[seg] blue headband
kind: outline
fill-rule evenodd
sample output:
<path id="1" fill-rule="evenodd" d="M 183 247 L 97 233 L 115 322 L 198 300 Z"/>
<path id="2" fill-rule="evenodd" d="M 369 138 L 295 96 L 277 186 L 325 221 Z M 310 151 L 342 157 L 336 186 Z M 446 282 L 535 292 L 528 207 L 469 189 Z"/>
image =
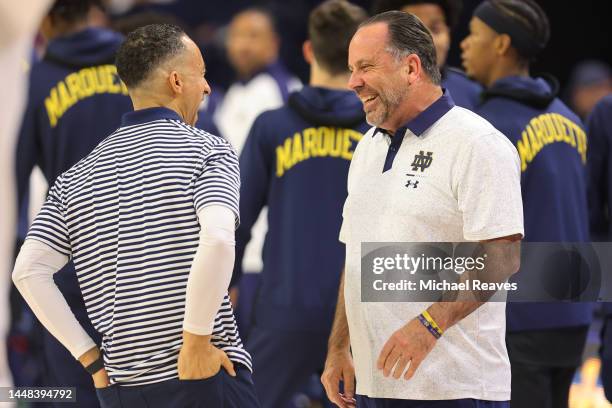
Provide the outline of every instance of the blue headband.
<path id="1" fill-rule="evenodd" d="M 518 24 L 510 18 L 504 14 L 489 1 L 484 1 L 474 11 L 473 16 L 477 17 L 499 34 L 507 34 L 511 39 L 511 45 L 523 56 L 527 58 L 532 58 L 536 56 L 543 50 L 545 45 L 538 42 L 522 25 Z"/>

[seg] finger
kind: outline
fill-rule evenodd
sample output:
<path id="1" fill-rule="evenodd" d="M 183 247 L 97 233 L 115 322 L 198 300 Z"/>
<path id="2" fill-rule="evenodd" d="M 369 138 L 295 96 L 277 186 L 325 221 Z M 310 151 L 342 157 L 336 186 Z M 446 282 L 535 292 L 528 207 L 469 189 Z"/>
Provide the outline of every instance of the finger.
<path id="1" fill-rule="evenodd" d="M 221 363 L 223 367 L 232 377 L 236 377 L 236 374 L 233 363 L 231 361 L 225 353 L 223 353 L 223 357 Z"/>
<path id="2" fill-rule="evenodd" d="M 327 371 L 325 371 L 321 377 L 321 381 L 323 385 L 328 399 L 333 403 L 339 407 L 344 408 L 344 404 L 340 396 L 339 391 L 339 376 L 332 374 Z"/>
<path id="3" fill-rule="evenodd" d="M 393 378 L 398 379 L 402 376 L 406 367 L 410 361 L 410 358 L 402 356 L 397 363 L 393 372 Z"/>
<path id="4" fill-rule="evenodd" d="M 343 375 L 344 389 L 344 393 L 345 397 L 353 399 L 354 395 L 355 381 L 355 377 L 354 370 L 351 368 L 345 368 Z"/>
<path id="5" fill-rule="evenodd" d="M 391 351 L 386 360 L 384 364 L 383 376 L 388 377 L 392 371 L 393 368 L 401 357 L 401 349 L 397 347 Z"/>
<path id="6" fill-rule="evenodd" d="M 377 362 L 377 367 L 379 370 L 384 368 L 385 362 L 387 358 L 389 353 L 391 352 L 394 347 L 394 342 L 391 337 L 385 344 L 379 355 Z"/>
<path id="7" fill-rule="evenodd" d="M 349 398 L 341 394 L 342 399 L 345 404 L 348 408 L 355 408 L 356 406 L 356 400 L 353 398 Z"/>
<path id="8" fill-rule="evenodd" d="M 420 364 L 422 360 L 420 359 L 414 359 L 414 358 L 410 361 L 410 365 L 404 376 L 404 379 L 407 380 L 411 379 L 415 373 Z"/>

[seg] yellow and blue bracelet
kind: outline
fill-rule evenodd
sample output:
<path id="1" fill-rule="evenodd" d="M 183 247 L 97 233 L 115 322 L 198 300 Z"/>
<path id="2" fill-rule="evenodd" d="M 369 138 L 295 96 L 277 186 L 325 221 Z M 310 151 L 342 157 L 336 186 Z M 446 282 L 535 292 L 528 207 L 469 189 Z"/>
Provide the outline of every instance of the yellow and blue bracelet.
<path id="1" fill-rule="evenodd" d="M 442 330 L 433 319 L 427 311 L 423 311 L 417 318 L 428 330 L 437 340 L 442 336 L 443 332 Z"/>

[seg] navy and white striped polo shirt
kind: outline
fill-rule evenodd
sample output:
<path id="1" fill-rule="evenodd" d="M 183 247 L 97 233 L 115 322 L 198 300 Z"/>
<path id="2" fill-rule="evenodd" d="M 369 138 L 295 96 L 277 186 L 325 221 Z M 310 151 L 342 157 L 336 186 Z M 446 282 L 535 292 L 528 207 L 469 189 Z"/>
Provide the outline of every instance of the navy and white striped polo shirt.
<path id="1" fill-rule="evenodd" d="M 89 317 L 103 337 L 104 362 L 112 383 L 139 385 L 176 378 L 178 353 L 182 343 L 182 331 L 188 275 L 199 241 L 199 225 L 196 211 L 210 205 L 222 205 L 232 210 L 238 223 L 240 177 L 237 157 L 229 143 L 224 139 L 186 125 L 175 111 L 164 108 L 151 108 L 124 114 L 121 127 L 102 142 L 86 157 L 56 179 L 44 205 L 33 224 L 27 238 L 42 241 L 65 255 L 72 256 Z M 241 363 L 251 369 L 251 358 L 242 345 L 227 294 L 216 317 L 211 343 L 225 351 L 233 362 Z"/>

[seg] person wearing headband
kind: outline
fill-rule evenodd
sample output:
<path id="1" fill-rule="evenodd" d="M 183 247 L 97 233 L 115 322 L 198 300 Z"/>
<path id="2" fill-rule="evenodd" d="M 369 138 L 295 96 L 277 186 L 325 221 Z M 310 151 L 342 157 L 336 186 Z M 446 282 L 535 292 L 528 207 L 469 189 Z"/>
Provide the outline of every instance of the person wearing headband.
<path id="1" fill-rule="evenodd" d="M 431 33 L 436 52 L 437 63 L 442 75 L 442 87 L 449 90 L 452 95 L 456 105 L 472 110 L 478 103 L 482 87 L 477 83 L 469 79 L 462 70 L 447 65 L 447 58 L 451 43 L 451 32 L 457 25 L 463 5 L 461 0 L 376 0 L 372 7 L 372 14 L 378 14 L 386 11 L 397 10 L 413 14 L 420 19 Z"/>
<path id="2" fill-rule="evenodd" d="M 556 97 L 558 87 L 554 78 L 530 77 L 530 64 L 545 48 L 550 36 L 550 29 L 547 17 L 543 10 L 532 0 L 488 0 L 477 6 L 470 23 L 470 33 L 461 43 L 463 64 L 468 75 L 484 85 L 483 101 L 474 111 L 489 121 L 515 145 L 521 159 L 521 183 L 524 211 L 525 241 L 538 242 L 587 242 L 589 238 L 586 186 L 587 138 L 579 117 Z M 592 313 L 591 304 L 585 303 L 510 303 L 507 308 L 507 332 L 506 339 L 512 372 L 511 407 L 567 408 L 569 389 L 576 369 L 580 362 Z M 520 269 L 525 273 L 538 270 L 541 266 L 525 260 Z"/>

